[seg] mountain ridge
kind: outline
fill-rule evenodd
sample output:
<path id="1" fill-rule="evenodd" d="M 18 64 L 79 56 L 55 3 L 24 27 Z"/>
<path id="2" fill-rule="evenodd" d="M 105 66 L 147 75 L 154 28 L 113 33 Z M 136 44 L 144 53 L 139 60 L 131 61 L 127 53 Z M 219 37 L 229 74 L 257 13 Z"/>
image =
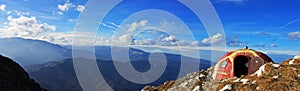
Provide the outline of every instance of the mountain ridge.
<path id="1" fill-rule="evenodd" d="M 300 88 L 300 56 L 295 56 L 294 58 L 290 58 L 286 60 L 285 60 L 279 64 L 273 63 L 267 63 L 262 66 L 254 73 L 253 74 L 244 76 L 244 75 L 239 78 L 236 77 L 232 78 L 228 78 L 217 81 L 213 80 L 211 76 L 213 72 L 213 67 L 212 67 L 207 70 L 203 70 L 196 72 L 194 72 L 190 73 L 183 77 L 177 80 L 174 80 L 168 81 L 163 84 L 155 86 L 147 86 L 142 89 L 142 91 L 172 91 L 177 90 L 200 91 L 298 91 Z"/>
<path id="2" fill-rule="evenodd" d="M 41 86 L 50 90 L 61 91 L 81 91 L 80 85 L 78 83 L 75 73 L 72 61 L 72 59 L 64 59 L 64 60 L 53 62 L 55 63 L 42 64 L 38 65 L 41 67 L 37 67 L 33 68 L 27 67 L 27 69 L 31 77 L 41 84 Z M 138 90 L 145 86 L 144 84 L 138 84 L 128 81 L 121 76 L 117 71 L 114 66 L 114 64 L 112 60 L 104 60 L 96 59 L 99 69 L 103 76 L 106 80 L 106 82 L 112 86 L 114 90 L 130 91 L 134 90 Z M 167 80 L 171 80 L 177 78 L 181 63 L 180 60 L 176 60 L 174 59 L 178 59 L 179 55 L 177 56 L 174 55 L 168 59 L 166 69 L 161 78 L 150 84 L 156 85 Z M 138 71 L 142 72 L 146 71 L 150 69 L 150 65 L 148 61 L 149 60 L 136 60 L 132 61 L 128 61 L 124 63 L 125 62 L 119 61 L 114 61 L 123 64 L 127 64 L 131 65 Z M 201 65 L 199 69 L 205 69 L 211 65 L 209 61 L 205 62 L 204 61 L 206 60 L 197 60 L 202 62 L 202 65 L 197 62 L 192 62 L 192 64 L 197 64 Z M 165 65 L 158 64 L 154 64 L 153 65 L 159 66 L 163 66 Z M 82 59 L 86 60 L 87 61 L 93 61 L 93 60 L 81 58 Z M 50 64 L 50 65 L 54 64 L 54 66 L 46 66 Z M 64 83 L 69 83 L 72 85 L 65 84 L 61 84 Z M 68 77 L 67 80 L 63 77 Z M 168 54 L 171 55 L 173 54 Z"/>
<path id="3" fill-rule="evenodd" d="M 46 41 L 29 39 L 26 39 L 15 37 L 11 38 L 0 38 L 0 53 L 13 59 L 22 66 L 26 66 L 36 64 L 40 64 L 51 61 L 55 61 L 64 59 L 68 58 L 72 58 L 72 46 L 70 45 L 61 45 L 50 43 Z M 110 46 L 95 46 L 95 54 L 97 58 L 97 59 L 108 60 L 112 60 L 111 49 L 113 48 L 117 48 L 113 50 L 118 50 L 118 48 L 122 49 L 126 49 L 126 48 Z M 129 51 L 133 56 L 132 55 L 132 60 L 137 60 L 139 59 L 133 55 L 142 55 L 144 54 L 140 54 L 140 51 L 146 52 L 146 50 L 149 51 L 149 47 L 148 49 L 143 47 L 131 48 L 130 46 Z M 282 60 L 293 56 L 295 55 L 289 55 L 283 54 L 285 55 L 271 54 L 267 54 L 278 63 Z M 206 55 L 212 52 L 210 51 L 204 51 L 199 50 L 200 55 L 201 59 L 204 55 L 206 60 L 210 59 L 212 55 Z M 158 48 L 159 50 L 166 51 L 170 51 L 170 49 Z M 170 52 L 164 52 L 170 54 L 174 54 L 178 53 L 177 51 L 176 53 Z M 148 56 L 142 56 L 144 57 L 138 56 L 142 59 L 147 57 Z M 219 60 L 217 59 L 211 59 L 214 60 Z M 120 50 L 123 51 L 127 51 L 125 50 Z M 84 48 L 84 46 L 81 47 Z"/>
<path id="4" fill-rule="evenodd" d="M 30 78 L 28 74 L 19 64 L 15 62 L 11 59 L 0 55 L 0 90 L 3 91 L 46 91 L 46 89 L 41 88 L 39 84 L 34 81 L 34 80 Z"/>
<path id="5" fill-rule="evenodd" d="M 14 37 L 15 38 L 1 38 L 0 41 L 0 53 L 1 53 L 17 61 L 20 65 L 24 66 L 36 63 L 41 63 L 49 61 L 60 60 L 66 57 L 71 57 L 71 55 L 67 55 L 68 50 L 59 45 L 50 43 L 45 41 L 38 40 L 26 39 Z"/>

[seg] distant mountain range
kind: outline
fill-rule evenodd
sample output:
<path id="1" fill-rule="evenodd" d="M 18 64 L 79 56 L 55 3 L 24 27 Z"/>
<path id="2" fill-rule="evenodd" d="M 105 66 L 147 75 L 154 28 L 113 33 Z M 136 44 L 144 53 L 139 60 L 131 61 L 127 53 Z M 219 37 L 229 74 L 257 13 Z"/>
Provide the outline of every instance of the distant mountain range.
<path id="1" fill-rule="evenodd" d="M 62 46 L 38 40 L 34 40 L 18 38 L 7 38 L 5 39 L 0 39 L 1 40 L 0 44 L 2 49 L 1 48 L 0 52 L 11 57 L 16 60 L 26 68 L 32 78 L 36 80 L 43 87 L 49 90 L 58 91 L 80 91 L 81 89 L 80 85 L 79 85 L 75 75 L 74 70 L 72 59 L 71 60 L 72 54 L 71 46 Z M 116 90 L 125 90 L 130 91 L 140 89 L 146 85 L 156 85 L 160 84 L 165 81 L 169 80 L 173 80 L 177 78 L 180 67 L 181 61 L 180 62 L 181 57 L 189 61 L 190 64 L 199 64 L 201 69 L 205 69 L 211 66 L 211 62 L 207 60 L 191 58 L 175 54 L 163 53 L 166 57 L 167 61 L 167 66 L 165 72 L 161 78 L 154 82 L 149 84 L 138 84 L 130 82 L 121 77 L 116 70 L 112 61 L 112 57 L 111 53 L 127 52 L 128 50 L 128 55 L 123 55 L 119 54 L 118 57 L 129 56 L 130 61 L 120 63 L 128 64 L 128 63 L 132 64 L 135 69 L 142 72 L 146 71 L 151 68 L 148 60 L 150 53 L 138 49 L 130 48 L 128 49 L 120 47 L 100 46 L 96 46 L 95 49 L 97 61 L 101 71 L 109 84 Z M 164 65 L 158 64 L 153 64 L 158 66 L 162 66 Z M 84 49 L 84 46 L 81 47 Z"/>
<path id="2" fill-rule="evenodd" d="M 29 75 L 39 83 L 40 83 L 42 87 L 52 91 L 81 91 L 82 89 L 79 84 L 76 77 L 73 65 L 72 59 L 72 46 L 63 46 L 46 42 L 44 41 L 27 39 L 17 38 L 4 38 L 0 40 L 0 53 L 10 57 L 23 66 L 29 73 Z M 208 60 L 201 59 L 197 59 L 181 55 L 168 53 L 164 53 L 167 60 L 167 66 L 165 71 L 161 77 L 157 80 L 151 83 L 147 84 L 139 84 L 133 83 L 123 78 L 117 71 L 112 61 L 112 53 L 127 52 L 128 50 L 128 55 L 120 54 L 116 56 L 121 57 L 129 56 L 130 61 L 122 61 L 121 64 L 131 64 L 137 71 L 144 72 L 150 69 L 149 58 L 150 53 L 139 49 L 131 48 L 127 49 L 122 47 L 100 46 L 95 46 L 95 54 L 99 68 L 104 77 L 109 85 L 115 90 L 130 91 L 134 90 L 138 90 L 142 88 L 147 85 L 157 85 L 169 80 L 174 80 L 178 77 L 178 73 L 180 68 L 181 57 L 187 60 L 189 64 L 199 64 L 201 69 L 205 69 L 211 66 L 212 63 Z M 277 62 L 276 60 L 286 59 L 294 55 L 276 54 L 269 54 L 270 57 Z M 212 51 L 200 51 L 198 52 L 210 52 L 208 53 L 203 53 L 207 56 Z M 158 66 L 162 66 L 164 65 L 158 64 L 153 64 Z M 85 58 L 83 60 L 91 60 Z M 161 49 L 164 50 L 171 50 L 169 49 Z M 84 49 L 84 46 L 81 47 Z"/>
<path id="3" fill-rule="evenodd" d="M 55 44 L 50 43 L 45 41 L 28 39 L 18 38 L 0 38 L 0 53 L 13 59 L 22 66 L 26 66 L 34 64 L 40 64 L 51 61 L 56 61 L 61 60 L 72 57 L 72 46 L 63 46 Z M 106 60 L 111 60 L 111 47 L 109 46 L 95 46 L 95 54 L 97 58 L 97 59 Z M 134 48 L 129 48 L 129 56 L 131 60 L 136 60 L 148 58 L 147 57 L 147 52 Z M 292 57 L 296 55 L 278 54 L 268 54 L 274 61 L 278 63 L 283 60 Z M 209 59 L 211 58 L 211 55 L 208 55 L 213 51 L 203 50 L 199 50 L 200 55 L 200 58 Z M 116 47 L 112 47 L 118 51 L 113 51 L 115 52 L 124 51 L 128 51 L 124 48 Z M 171 49 L 157 48 L 158 49 L 164 51 L 170 51 L 167 53 L 172 54 Z M 141 48 L 147 50 L 151 50 L 148 48 Z M 216 60 L 219 58 L 216 58 L 212 60 Z M 218 53 L 222 54 L 222 53 L 218 51 Z M 122 56 L 127 56 L 125 55 L 119 55 Z M 146 53 L 146 54 L 142 54 L 142 53 Z"/>
<path id="4" fill-rule="evenodd" d="M 58 45 L 54 44 L 44 41 L 27 39 L 19 38 L 3 38 L 1 39 L 0 40 L 0 53 L 13 59 L 21 65 L 23 66 L 27 65 L 44 63 L 50 61 L 62 60 L 62 59 L 71 57 L 71 55 L 70 51 Z"/>
<path id="5" fill-rule="evenodd" d="M 44 63 L 46 64 L 33 65 L 26 67 L 27 70 L 32 78 L 36 80 L 39 84 L 40 83 L 42 87 L 52 91 L 82 91 L 82 89 L 79 84 L 77 80 L 73 65 L 72 59 L 64 59 L 64 60 L 52 62 Z M 114 65 L 113 61 L 107 60 L 99 60 L 98 58 L 97 62 L 99 69 L 106 81 L 114 90 L 119 91 L 134 91 L 142 89 L 144 86 L 149 85 L 157 85 L 163 83 L 164 81 L 173 80 L 177 79 L 178 76 L 180 71 L 181 64 L 180 57 L 182 56 L 178 55 L 170 54 L 166 54 L 167 62 L 166 68 L 164 72 L 161 77 L 157 80 L 151 83 L 147 84 L 139 84 L 131 82 L 125 79 L 119 74 Z M 132 65 L 137 71 L 144 72 L 150 69 L 150 65 L 148 60 L 136 60 L 134 61 L 123 62 L 115 61 L 124 64 L 132 64 Z M 199 64 L 200 66 L 199 70 L 201 69 L 205 69 L 211 66 L 211 65 L 210 61 L 197 59 L 189 58 L 189 64 Z M 159 63 L 155 63 L 157 64 L 152 64 L 156 66 L 156 67 L 163 66 L 165 66 Z M 93 61 L 89 59 L 77 58 L 83 61 Z"/>
<path id="6" fill-rule="evenodd" d="M 28 39 L 18 38 L 0 38 L 0 53 L 9 57 L 13 59 L 17 62 L 23 66 L 27 66 L 29 65 L 46 63 L 46 62 L 62 60 L 68 58 L 72 58 L 72 46 L 63 46 L 55 44 L 50 43 L 45 41 Z M 119 56 L 129 56 L 130 60 L 144 60 L 148 59 L 149 53 L 143 51 L 139 49 L 132 48 L 128 48 L 105 46 L 95 46 L 95 54 L 97 59 L 106 60 L 112 60 L 112 53 L 125 52 L 129 51 L 129 55 L 116 55 Z M 85 45 L 80 48 L 85 49 Z M 112 48 L 114 48 L 113 51 L 112 50 L 111 52 Z"/>

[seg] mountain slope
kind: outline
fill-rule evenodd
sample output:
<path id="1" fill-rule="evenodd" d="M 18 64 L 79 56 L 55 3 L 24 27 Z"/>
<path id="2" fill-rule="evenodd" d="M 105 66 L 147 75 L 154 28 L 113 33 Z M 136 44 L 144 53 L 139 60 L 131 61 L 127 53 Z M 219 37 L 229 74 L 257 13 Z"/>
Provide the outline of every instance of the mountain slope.
<path id="1" fill-rule="evenodd" d="M 71 57 L 71 53 L 69 51 L 62 47 L 58 45 L 46 42 L 46 41 L 35 40 L 19 38 L 1 38 L 0 41 L 0 53 L 10 57 L 23 66 L 34 64 L 38 64 L 50 61 L 60 60 L 62 59 Z"/>
<path id="2" fill-rule="evenodd" d="M 142 89 L 142 91 L 171 91 L 176 90 L 199 91 L 203 91 L 201 90 L 210 91 L 298 91 L 300 88 L 300 56 L 294 56 L 296 57 L 286 60 L 279 64 L 268 63 L 261 66 L 259 70 L 253 74 L 251 75 L 243 76 L 239 78 L 231 78 L 225 79 L 218 81 L 213 81 L 211 78 L 210 74 L 214 71 L 210 69 L 205 71 L 202 71 L 191 73 L 184 77 L 177 80 L 169 81 L 165 82 L 165 83 L 155 87 L 156 86 L 147 86 Z"/>
<path id="3" fill-rule="evenodd" d="M 35 81 L 31 79 L 30 78 L 25 70 L 19 65 L 17 63 L 6 57 L 3 57 L 1 54 L 0 56 L 0 91 L 43 91 L 46 89 L 42 89 L 39 84 L 35 83 Z"/>
<path id="4" fill-rule="evenodd" d="M 299 91 L 300 87 L 300 56 L 295 56 L 295 57 L 284 61 L 279 64 L 268 63 L 260 67 L 260 69 L 255 73 L 251 75 L 245 76 L 240 78 L 236 78 L 228 79 L 225 81 L 221 82 L 219 86 L 215 89 L 223 89 L 227 84 L 227 86 L 231 85 L 232 90 L 249 91 L 295 91 Z"/>
<path id="5" fill-rule="evenodd" d="M 59 91 L 82 91 L 78 83 L 73 66 L 72 59 L 66 59 L 56 62 L 50 62 L 43 64 L 27 67 L 30 75 L 32 77 L 39 83 L 41 84 L 41 86 L 50 90 Z M 119 90 L 126 91 L 132 91 L 139 90 L 145 86 L 148 85 L 156 85 L 160 84 L 165 81 L 177 79 L 180 67 L 181 61 L 179 60 L 181 56 L 179 55 L 169 54 L 165 54 L 167 59 L 167 65 L 165 71 L 159 79 L 149 84 L 139 84 L 131 82 L 125 79 L 119 74 L 114 66 L 114 65 L 113 61 L 109 60 L 102 60 L 98 59 L 97 62 L 99 69 L 106 80 L 106 81 L 114 90 L 121 91 Z M 118 63 L 125 64 L 132 64 L 135 69 L 141 72 L 144 72 L 150 69 L 150 65 L 147 58 L 147 60 L 136 60 L 124 62 L 120 62 Z M 189 59 L 191 64 L 199 64 L 200 66 L 199 70 L 200 69 L 205 69 L 210 66 L 210 62 L 209 61 L 190 58 L 187 59 Z M 156 66 L 163 66 L 165 65 L 158 64 L 157 62 Z M 139 58 L 145 59 L 145 57 L 136 57 Z M 144 56 L 148 53 L 144 52 L 143 52 Z M 88 59 L 83 59 L 81 60 L 85 60 L 92 61 Z M 201 62 L 201 64 L 198 63 Z"/>
<path id="6" fill-rule="evenodd" d="M 82 91 L 82 90 L 77 80 L 75 72 L 73 67 L 73 63 L 71 59 L 65 59 L 65 60 L 49 62 L 46 63 L 41 65 L 36 65 L 28 69 L 27 70 L 32 78 L 36 80 L 42 87 L 47 89 L 51 91 Z"/>

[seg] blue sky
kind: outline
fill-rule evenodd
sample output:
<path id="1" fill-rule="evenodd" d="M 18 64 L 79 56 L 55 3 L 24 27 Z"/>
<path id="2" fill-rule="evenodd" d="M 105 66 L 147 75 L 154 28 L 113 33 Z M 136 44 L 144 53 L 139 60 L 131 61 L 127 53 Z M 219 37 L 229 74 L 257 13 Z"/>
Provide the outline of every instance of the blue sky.
<path id="1" fill-rule="evenodd" d="M 288 0 L 290 1 L 281 0 L 210 0 L 221 20 L 225 34 L 208 35 L 202 23 L 190 9 L 177 1 L 173 0 L 167 0 L 163 1 L 159 0 L 147 0 L 143 1 L 129 0 L 125 0 L 112 9 L 99 25 L 100 25 L 96 39 L 100 45 L 113 45 L 112 41 L 129 43 L 132 45 L 145 45 L 172 46 L 176 45 L 176 43 L 180 45 L 193 47 L 195 46 L 206 47 L 213 44 L 218 45 L 219 42 L 226 41 L 226 44 L 229 49 L 238 49 L 248 45 L 251 48 L 268 52 L 281 53 L 287 53 L 298 54 L 298 50 L 300 49 L 300 7 L 299 9 L 300 1 L 296 0 Z M 7 0 L 0 0 L 0 35 L 3 37 L 18 37 L 43 40 L 58 44 L 67 45 L 71 43 L 72 39 L 72 34 L 80 14 L 88 10 L 89 6 L 85 6 L 87 0 Z M 137 13 L 137 12 L 148 9 L 152 9 L 151 14 L 150 11 Z M 93 12 L 103 12 L 96 9 L 93 9 Z M 78 35 L 84 38 L 84 32 L 82 35 Z M 190 31 L 193 36 L 188 32 L 185 31 Z"/>

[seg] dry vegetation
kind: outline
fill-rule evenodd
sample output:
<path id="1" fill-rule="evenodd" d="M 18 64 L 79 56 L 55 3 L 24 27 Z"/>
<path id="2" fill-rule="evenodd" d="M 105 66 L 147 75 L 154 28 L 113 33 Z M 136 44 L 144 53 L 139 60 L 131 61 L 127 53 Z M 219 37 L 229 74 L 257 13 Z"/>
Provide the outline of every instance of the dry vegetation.
<path id="1" fill-rule="evenodd" d="M 297 57 L 286 60 L 279 64 L 268 63 L 263 66 L 264 70 L 260 72 L 261 74 L 260 76 L 259 73 L 255 73 L 251 75 L 243 76 L 239 78 L 233 78 L 225 79 L 218 81 L 213 81 L 208 74 L 212 73 L 211 72 L 211 68 L 205 71 L 200 71 L 188 74 L 188 75 L 178 80 L 165 82 L 165 83 L 156 87 L 152 86 L 148 86 L 143 89 L 143 90 L 150 91 L 221 91 L 256 91 L 299 91 L 300 89 L 300 57 L 296 58 Z"/>

